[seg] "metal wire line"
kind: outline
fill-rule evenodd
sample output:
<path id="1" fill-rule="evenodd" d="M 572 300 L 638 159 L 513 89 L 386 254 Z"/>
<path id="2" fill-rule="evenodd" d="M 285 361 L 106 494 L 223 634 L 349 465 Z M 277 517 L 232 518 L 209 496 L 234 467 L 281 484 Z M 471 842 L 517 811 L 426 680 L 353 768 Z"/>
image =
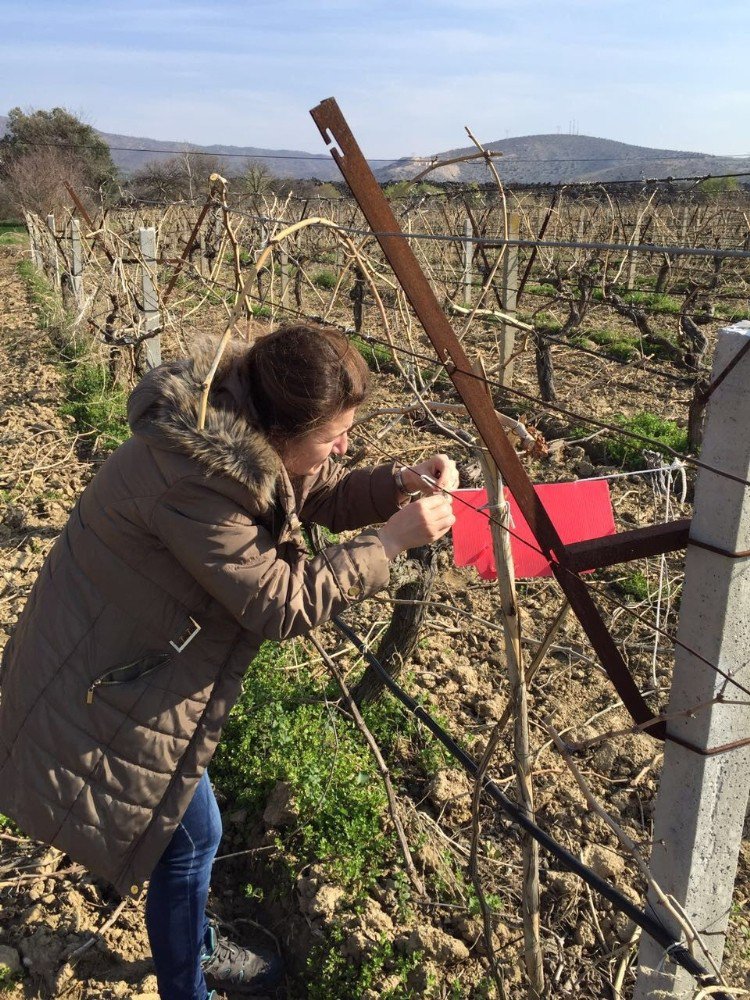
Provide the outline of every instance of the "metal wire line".
<path id="1" fill-rule="evenodd" d="M 689 455 L 679 452 L 663 442 L 616 425 L 611 425 L 590 416 L 584 415 L 541 399 L 516 388 L 508 386 L 472 371 L 456 368 L 451 370 L 468 376 L 487 385 L 515 395 L 545 410 L 549 410 L 613 433 L 647 444 L 660 451 L 665 451 L 684 462 L 745 486 L 750 486 L 750 481 L 708 464 Z M 363 332 L 355 334 L 364 341 L 382 346 L 434 366 L 436 362 L 435 358 L 397 345 Z M 299 310 L 286 306 L 278 310 L 309 321 L 322 322 L 320 317 L 311 316 Z M 245 290 L 246 297 L 262 304 L 266 304 L 262 298 Z M 228 291 L 236 292 L 236 288 L 214 282 Z M 352 336 L 353 332 L 350 328 L 338 327 L 348 336 Z M 438 362 L 438 367 L 448 371 L 445 363 Z M 330 325 L 337 325 L 325 320 Z"/>
<path id="2" fill-rule="evenodd" d="M 451 373 L 456 372 L 470 377 L 487 385 L 519 397 L 545 410 L 550 410 L 572 418 L 649 445 L 658 450 L 665 451 L 684 462 L 745 486 L 750 486 L 750 481 L 708 464 L 689 455 L 681 453 L 662 442 L 615 425 L 608 424 L 593 417 L 581 414 L 540 399 L 519 389 L 504 385 L 500 382 L 474 372 L 451 366 Z M 358 333 L 362 340 L 380 345 L 412 357 L 435 365 L 435 358 L 396 345 L 368 334 Z M 448 371 L 445 363 L 438 363 L 441 367 Z"/>
<path id="3" fill-rule="evenodd" d="M 457 285 L 466 286 L 463 277 L 463 263 L 457 263 L 452 267 L 448 264 L 431 263 L 429 277 L 440 277 L 447 282 L 452 279 Z M 524 295 L 546 299 L 565 297 L 555 288 L 553 294 L 544 291 L 534 290 L 534 286 L 542 287 L 545 283 L 543 277 L 524 287 Z M 739 301 L 746 302 L 750 297 L 750 288 L 745 294 L 722 292 L 714 293 L 707 289 L 703 294 L 710 296 L 712 302 L 725 301 Z M 654 292 L 648 289 L 628 289 L 623 285 L 613 285 L 613 291 L 629 294 L 651 294 L 661 297 L 664 293 Z M 334 262 L 329 259 L 312 255 L 304 257 L 305 262 L 334 267 Z M 650 304 L 646 301 L 640 301 L 631 304 L 648 312 Z M 483 280 L 471 280 L 468 285 L 473 288 L 483 288 L 485 284 Z M 684 292 L 675 291 L 665 293 L 669 297 L 676 297 Z M 597 298 L 593 304 L 607 304 Z M 650 311 L 649 315 L 660 315 L 659 311 Z M 700 312 L 699 307 L 694 310 Z"/>
<path id="4" fill-rule="evenodd" d="M 632 370 L 634 364 L 638 363 L 638 371 L 656 375 L 683 385 L 693 385 L 702 373 L 679 375 L 651 365 L 635 361 L 626 361 L 604 352 L 591 349 L 578 344 L 562 340 L 544 332 L 543 337 L 558 346 L 582 353 L 601 361 L 609 362 Z M 276 306 L 279 311 L 304 319 L 320 321 L 320 317 L 312 317 L 301 311 L 289 306 Z M 236 288 L 214 278 L 211 283 L 216 287 L 231 293 L 236 292 Z M 264 306 L 265 300 L 261 297 L 253 294 L 246 289 L 246 297 Z M 355 334 L 366 340 L 378 341 L 366 333 Z M 351 330 L 343 327 L 338 327 L 344 332 L 351 335 Z M 569 372 L 568 368 L 558 365 L 559 370 Z M 328 325 L 335 325 L 329 320 L 324 320 Z M 305 262 L 309 262 L 312 258 L 305 258 Z M 320 263 L 329 263 L 325 261 L 314 261 Z M 626 433 L 619 429 L 617 433 Z M 290 261 L 294 259 L 290 254 Z"/>
<path id="5" fill-rule="evenodd" d="M 510 536 L 541 556 L 557 569 L 584 583 L 590 591 L 600 596 L 641 624 L 666 638 L 675 646 L 685 650 L 746 695 L 750 696 L 750 690 L 689 645 L 684 643 L 671 633 L 649 622 L 635 611 L 624 604 L 607 592 L 597 587 L 557 560 L 553 553 L 545 552 L 535 544 L 523 538 L 489 512 L 477 509 L 459 495 L 444 489 L 436 484 L 435 488 L 452 500 L 457 500 L 476 513 L 480 514 L 490 523 L 498 526 Z M 385 457 L 409 470 L 419 474 L 412 466 L 404 462 L 396 455 L 383 448 L 380 444 L 370 440 L 370 444 Z"/>
<path id="6" fill-rule="evenodd" d="M 453 367 L 451 370 L 470 377 L 486 385 L 517 396 L 545 410 L 552 411 L 599 428 L 649 445 L 657 450 L 666 452 L 686 463 L 702 469 L 745 486 L 750 486 L 750 480 L 744 479 L 729 472 L 710 465 L 692 456 L 680 452 L 665 443 L 619 426 L 613 425 L 540 399 L 519 389 L 511 387 L 473 371 Z M 348 336 L 354 335 L 366 342 L 373 343 L 435 366 L 436 358 L 405 348 L 363 332 L 355 333 L 349 328 L 345 328 L 319 317 L 311 316 L 299 310 L 287 306 L 278 307 L 279 311 L 313 322 L 325 322 L 329 325 L 335 326 Z M 261 297 L 254 295 L 246 289 L 244 296 L 264 306 L 265 302 Z M 215 285 L 233 293 L 237 291 L 236 287 L 230 286 L 214 281 Z M 438 361 L 437 366 L 449 374 L 446 364 Z"/>
<path id="7" fill-rule="evenodd" d="M 544 331 L 538 331 L 544 339 L 567 349 L 577 351 L 601 360 L 606 360 L 623 367 L 632 368 L 632 361 L 624 360 L 602 351 L 597 351 L 579 344 L 566 340 Z M 640 364 L 639 369 L 665 378 L 675 382 L 693 384 L 697 378 L 701 377 L 701 371 L 680 375 L 652 365 Z M 305 257 L 303 262 L 329 266 L 332 262 L 319 257 Z M 446 270 L 440 272 L 441 277 L 454 277 L 459 282 L 461 278 Z M 747 296 L 720 296 L 715 298 L 729 298 L 746 301 Z M 484 282 L 474 282 L 472 287 L 484 287 Z M 231 290 L 229 286 L 220 283 L 220 287 Z M 430 275 L 435 276 L 435 269 L 431 269 Z M 286 307 L 281 307 L 287 311 L 294 311 Z"/>
<path id="8" fill-rule="evenodd" d="M 178 156 L 189 154 L 194 155 L 232 158 L 309 160 L 316 161 L 325 158 L 325 154 L 266 152 L 252 153 L 238 152 L 223 152 L 202 148 L 192 148 L 191 144 L 185 144 L 188 148 L 177 149 L 161 147 L 138 147 L 113 145 L 102 139 L 109 149 L 117 151 L 130 151 L 168 153 Z M 512 154 L 504 157 L 502 151 L 488 148 L 488 152 L 504 159 L 508 163 L 584 163 L 612 163 L 612 157 L 555 157 L 551 158 L 519 157 Z M 708 155 L 718 159 L 730 159 L 744 160 L 750 158 L 750 154 L 710 154 L 689 153 L 676 155 L 626 157 L 622 163 L 650 162 L 670 162 L 683 160 L 700 159 Z M 22 147 L 53 147 L 75 149 L 94 149 L 99 147 L 93 143 L 75 143 L 54 141 L 22 140 L 17 144 Z M 441 162 L 436 155 L 408 156 L 409 162 L 422 162 L 439 166 Z M 368 162 L 395 163 L 404 159 L 403 157 L 367 157 Z M 699 175 L 704 178 L 749 176 L 749 171 L 723 175 L 713 174 Z M 669 177 L 664 180 L 676 180 Z M 478 154 L 477 161 L 482 159 Z"/>
<path id="9" fill-rule="evenodd" d="M 509 239 L 498 237 L 470 236 L 463 234 L 437 234 L 396 231 L 380 231 L 336 224 L 335 228 L 344 233 L 356 235 L 440 242 L 467 242 L 491 248 L 499 248 L 507 246 L 524 247 L 561 248 L 653 253 L 680 256 L 699 256 L 738 259 L 750 259 L 750 250 L 731 248 L 688 247 L 677 245 L 610 243 L 594 241 L 554 241 L 531 239 Z M 281 219 L 270 216 L 262 216 L 232 207 L 229 212 L 266 224 L 271 223 L 287 226 L 294 225 L 296 220 Z"/>

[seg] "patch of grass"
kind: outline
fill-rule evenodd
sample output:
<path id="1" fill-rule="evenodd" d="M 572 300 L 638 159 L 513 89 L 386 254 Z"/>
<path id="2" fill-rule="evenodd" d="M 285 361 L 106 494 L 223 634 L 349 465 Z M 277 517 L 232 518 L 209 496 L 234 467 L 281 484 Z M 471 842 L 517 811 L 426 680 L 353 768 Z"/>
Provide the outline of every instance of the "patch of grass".
<path id="1" fill-rule="evenodd" d="M 27 235 L 26 227 L 21 223 L 17 223 L 3 220 L 0 224 L 0 246 L 5 246 L 18 245 L 22 243 Z"/>
<path id="2" fill-rule="evenodd" d="M 208 289 L 205 295 L 205 299 L 209 304 L 218 305 L 223 303 L 232 304 L 234 297 L 234 293 L 235 292 L 213 287 Z"/>
<path id="3" fill-rule="evenodd" d="M 338 278 L 334 271 L 323 270 L 319 272 L 312 277 L 312 284 L 319 288 L 326 290 L 333 290 L 336 286 Z"/>
<path id="4" fill-rule="evenodd" d="M 648 583 L 644 574 L 640 571 L 634 571 L 624 578 L 614 582 L 613 583 L 614 588 L 624 595 L 635 598 L 636 600 L 643 601 L 647 599 L 649 595 Z"/>
<path id="5" fill-rule="evenodd" d="M 344 933 L 340 927 L 334 927 L 325 942 L 314 948 L 308 959 L 309 981 L 306 994 L 312 1000 L 340 1000 L 361 997 L 366 991 L 376 989 L 384 975 L 397 976 L 399 982 L 379 994 L 383 1000 L 416 1000 L 420 996 L 425 996 L 409 988 L 406 981 L 408 974 L 419 965 L 423 957 L 421 951 L 408 956 L 395 954 L 392 941 L 383 937 L 366 960 L 359 966 L 341 954 L 340 948 L 344 940 Z"/>
<path id="6" fill-rule="evenodd" d="M 251 307 L 252 316 L 263 318 L 271 318 L 271 309 L 268 305 L 254 304 Z"/>
<path id="7" fill-rule="evenodd" d="M 351 338 L 350 342 L 359 352 L 367 363 L 370 369 L 377 372 L 384 371 L 395 371 L 396 369 L 391 352 L 388 348 L 380 344 L 369 342 L 356 335 Z"/>
<path id="8" fill-rule="evenodd" d="M 657 450 L 660 443 L 679 452 L 684 452 L 687 447 L 687 430 L 678 426 L 675 422 L 648 412 L 640 412 L 631 417 L 616 414 L 614 421 L 628 431 L 642 435 L 655 441 Z M 608 439 L 606 443 L 607 450 L 613 463 L 629 469 L 644 467 L 643 449 L 650 447 L 646 443 L 627 437 L 618 435 Z"/>
<path id="9" fill-rule="evenodd" d="M 71 346 L 67 349 L 65 357 L 66 371 L 65 380 L 66 400 L 60 408 L 62 413 L 74 416 L 76 429 L 82 433 L 94 431 L 101 451 L 112 451 L 130 437 L 126 414 L 127 393 L 120 387 L 113 384 L 105 365 L 92 359 L 85 351 L 77 351 Z"/>
<path id="10" fill-rule="evenodd" d="M 607 354 L 619 360 L 631 360 L 638 352 L 635 343 L 622 334 L 614 331 L 604 330 L 595 330 L 586 334 L 587 338 L 595 344 L 606 348 Z"/>
<path id="11" fill-rule="evenodd" d="M 647 312 L 655 314 L 662 314 L 679 315 L 681 308 L 680 300 L 668 294 L 637 290 L 622 292 L 622 299 L 627 303 L 644 308 Z"/>
<path id="12" fill-rule="evenodd" d="M 534 319 L 533 324 L 536 330 L 541 333 L 546 333 L 554 335 L 558 333 L 562 328 L 562 324 L 553 314 L 543 311 L 538 313 Z"/>
<path id="13" fill-rule="evenodd" d="M 235 804 L 259 812 L 277 781 L 289 782 L 300 818 L 294 848 L 304 862 L 321 860 L 332 876 L 349 889 L 362 890 L 382 872 L 392 854 L 392 840 L 383 830 L 382 819 L 386 803 L 385 794 L 370 754 L 359 733 L 323 700 L 334 695 L 326 681 L 315 679 L 302 666 L 295 677 L 288 669 L 293 662 L 293 646 L 266 643 L 249 669 L 242 694 L 228 720 L 222 744 L 212 764 L 212 777 L 218 788 Z"/>
<path id="14" fill-rule="evenodd" d="M 733 323 L 750 319 L 750 310 L 743 309 L 724 306 L 717 306 L 715 315 L 717 319 L 721 319 Z"/>
<path id="15" fill-rule="evenodd" d="M 66 343 L 72 336 L 72 318 L 65 310 L 58 292 L 54 289 L 45 276 L 34 264 L 31 260 L 23 260 L 17 264 L 17 272 L 25 284 L 39 328 L 49 333 L 54 339 Z"/>
<path id="16" fill-rule="evenodd" d="M 542 283 L 537 284 L 533 283 L 527 283 L 524 289 L 525 293 L 534 295 L 553 296 L 558 294 L 557 290 L 552 284 Z"/>

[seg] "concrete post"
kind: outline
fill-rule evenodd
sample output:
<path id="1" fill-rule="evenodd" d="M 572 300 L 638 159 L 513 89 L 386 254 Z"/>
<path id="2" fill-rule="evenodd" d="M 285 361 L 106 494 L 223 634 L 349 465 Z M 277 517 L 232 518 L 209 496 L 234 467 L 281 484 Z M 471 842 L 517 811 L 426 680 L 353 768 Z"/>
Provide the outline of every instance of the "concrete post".
<path id="1" fill-rule="evenodd" d="M 39 237 L 35 219 L 31 214 L 25 213 L 25 219 L 29 235 L 30 251 L 33 262 L 38 270 L 43 270 L 43 259 L 39 243 Z"/>
<path id="2" fill-rule="evenodd" d="M 54 287 L 60 289 L 60 275 L 59 256 L 56 235 L 56 222 L 54 213 L 49 213 L 46 218 L 47 228 L 50 234 L 50 276 Z"/>
<path id="3" fill-rule="evenodd" d="M 144 330 L 148 332 L 158 330 L 161 325 L 161 321 L 155 284 L 156 274 L 156 234 L 154 226 L 139 229 L 140 250 L 142 262 L 142 289 L 144 320 Z M 146 362 L 149 368 L 155 367 L 161 363 L 160 335 L 158 334 L 144 341 Z"/>
<path id="4" fill-rule="evenodd" d="M 474 250 L 474 246 L 471 238 L 473 234 L 471 222 L 467 216 L 464 225 L 463 258 L 463 290 L 464 304 L 470 307 L 472 298 L 473 262 Z"/>
<path id="5" fill-rule="evenodd" d="M 506 245 L 502 265 L 502 281 L 503 285 L 502 298 L 504 312 L 510 315 L 515 315 L 517 307 L 518 277 L 518 246 Z M 502 354 L 500 359 L 502 366 L 500 380 L 502 384 L 508 386 L 512 385 L 514 362 L 509 361 L 515 350 L 515 329 L 511 324 L 503 323 L 501 340 Z M 517 241 L 519 237 L 519 216 L 513 213 L 508 216 L 508 239 Z"/>
<path id="6" fill-rule="evenodd" d="M 71 292 L 77 309 L 83 307 L 83 287 L 82 282 L 83 264 L 80 229 L 80 221 L 76 218 L 72 218 L 70 224 L 70 239 L 71 247 L 69 283 Z"/>
<path id="7" fill-rule="evenodd" d="M 628 252 L 629 260 L 626 285 L 627 290 L 633 290 L 635 283 L 636 270 L 639 251 L 632 250 Z M 641 230 L 641 216 L 638 216 L 635 225 L 632 240 L 632 246 L 639 245 Z"/>
<path id="8" fill-rule="evenodd" d="M 701 935 L 717 967 L 721 962 L 750 784 L 750 747 L 706 757 L 667 741 L 656 809 L 650 873 L 659 886 L 679 903 Z M 687 550 L 685 582 L 677 637 L 746 687 L 750 684 L 750 557 L 735 558 L 692 545 Z M 750 731 L 750 706 L 745 695 L 688 651 L 678 646 L 668 713 L 672 715 L 708 703 L 691 717 L 670 719 L 669 731 L 703 748 L 711 748 L 746 737 Z M 741 360 L 709 399 L 701 460 L 746 480 L 750 474 L 750 359 Z M 697 479 L 691 537 L 730 553 L 750 550 L 750 504 L 748 488 L 701 468 Z M 633 1000 L 646 1000 L 658 995 L 682 1000 L 693 996 L 694 984 L 688 974 L 674 966 L 653 941 L 644 934 L 640 950 L 640 967 Z M 750 322 L 746 321 L 720 331 L 713 372 L 714 378 L 750 339 Z M 649 904 L 677 939 L 683 935 L 673 916 L 651 894 Z M 709 703 L 720 695 L 728 702 Z"/>

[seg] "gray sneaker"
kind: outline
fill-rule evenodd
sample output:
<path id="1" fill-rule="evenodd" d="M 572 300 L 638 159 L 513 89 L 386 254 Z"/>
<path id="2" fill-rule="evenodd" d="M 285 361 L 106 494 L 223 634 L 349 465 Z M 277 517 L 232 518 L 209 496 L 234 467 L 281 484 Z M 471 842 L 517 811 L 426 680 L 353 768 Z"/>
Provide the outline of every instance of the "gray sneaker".
<path id="1" fill-rule="evenodd" d="M 215 925 L 211 925 L 209 929 L 210 944 L 207 955 L 202 959 L 203 970 L 208 990 L 223 990 L 251 995 L 262 995 L 270 993 L 281 983 L 283 976 L 283 966 L 280 957 L 270 949 L 258 948 L 243 948 L 219 935 Z"/>

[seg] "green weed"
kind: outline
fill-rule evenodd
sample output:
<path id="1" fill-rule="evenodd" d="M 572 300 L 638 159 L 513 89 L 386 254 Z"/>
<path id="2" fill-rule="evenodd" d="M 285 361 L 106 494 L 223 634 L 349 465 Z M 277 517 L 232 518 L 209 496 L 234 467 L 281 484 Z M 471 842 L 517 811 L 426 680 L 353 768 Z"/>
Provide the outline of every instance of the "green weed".
<path id="1" fill-rule="evenodd" d="M 44 274 L 29 259 L 17 263 L 17 272 L 26 285 L 30 302 L 34 311 L 39 328 L 46 331 L 55 339 L 64 342 L 72 337 L 72 318 L 64 308 L 59 294 L 51 285 Z"/>
<path id="2" fill-rule="evenodd" d="M 333 271 L 324 270 L 314 275 L 311 282 L 318 288 L 326 290 L 331 290 L 335 288 L 338 280 L 337 276 Z"/>
<path id="3" fill-rule="evenodd" d="M 624 302 L 642 308 L 645 312 L 653 314 L 664 314 L 679 315 L 682 307 L 679 299 L 671 295 L 643 290 L 631 290 L 616 288 L 617 292 Z M 591 297 L 596 301 L 603 301 L 604 297 L 602 289 L 595 289 Z"/>
<path id="4" fill-rule="evenodd" d="M 733 323 L 750 319 L 750 311 L 745 309 L 722 306 L 716 307 L 716 318 L 724 320 Z"/>
<path id="5" fill-rule="evenodd" d="M 95 432 L 99 449 L 106 452 L 113 450 L 125 441 L 130 435 L 126 417 L 126 392 L 112 383 L 106 366 L 86 356 L 68 351 L 65 384 L 67 401 L 61 406 L 61 413 L 74 416 L 76 429 L 80 432 Z"/>
<path id="6" fill-rule="evenodd" d="M 678 452 L 684 452 L 687 447 L 687 430 L 680 427 L 673 421 L 662 418 L 652 413 L 640 412 L 631 417 L 616 415 L 613 421 L 629 431 L 650 438 L 658 444 L 662 444 Z M 612 462 L 629 469 L 635 469 L 644 466 L 643 449 L 653 447 L 641 441 L 620 435 L 608 439 L 606 445 L 608 453 Z"/>
<path id="7" fill-rule="evenodd" d="M 0 964 L 0 988 L 3 992 L 21 979 L 21 975 L 12 971 L 10 967 L 4 964 Z"/>
<path id="8" fill-rule="evenodd" d="M 350 339 L 352 344 L 359 352 L 365 360 L 371 370 L 378 372 L 384 370 L 395 371 L 395 366 L 391 352 L 388 348 L 380 344 L 370 343 L 360 337 L 355 335 Z"/>
<path id="9" fill-rule="evenodd" d="M 360 997 L 368 990 L 376 989 L 385 974 L 398 976 L 399 983 L 380 993 L 383 1000 L 416 1000 L 418 994 L 407 986 L 406 980 L 409 973 L 418 966 L 423 957 L 419 951 L 409 956 L 395 954 L 392 942 L 384 938 L 374 947 L 370 955 L 361 965 L 357 965 L 341 954 L 340 948 L 344 940 L 344 933 L 340 927 L 333 927 L 325 942 L 313 949 L 308 960 L 308 969 L 310 973 L 307 996 L 312 1000 L 340 1000 Z"/>
<path id="10" fill-rule="evenodd" d="M 538 312 L 533 322 L 535 329 L 541 333 L 546 333 L 554 335 L 558 333 L 562 328 L 562 323 L 552 314 L 545 311 Z"/>
<path id="11" fill-rule="evenodd" d="M 615 331 L 603 330 L 595 330 L 586 334 L 587 338 L 595 344 L 606 348 L 607 354 L 620 360 L 631 360 L 638 352 L 634 341 Z"/>
<path id="12" fill-rule="evenodd" d="M 10 834 L 16 834 L 20 832 L 17 827 L 14 821 L 2 814 L 0 814 L 0 830 Z"/>
<path id="13" fill-rule="evenodd" d="M 233 803 L 259 812 L 273 786 L 279 781 L 289 782 L 299 815 L 298 850 L 305 861 L 321 860 L 332 875 L 348 888 L 363 888 L 381 873 L 392 854 L 390 838 L 384 833 L 381 822 L 386 802 L 383 787 L 363 739 L 325 700 L 334 698 L 327 683 L 313 678 L 303 665 L 294 675 L 289 669 L 294 654 L 291 646 L 266 643 L 249 669 L 242 694 L 227 723 L 222 744 L 211 767 L 215 784 Z"/>
<path id="14" fill-rule="evenodd" d="M 534 283 L 527 283 L 524 289 L 525 293 L 535 295 L 550 296 L 554 296 L 558 294 L 557 290 L 553 285 L 545 283 L 536 284 Z"/>
<path id="15" fill-rule="evenodd" d="M 649 589 L 647 580 L 644 574 L 640 571 L 634 571 L 624 578 L 613 583 L 614 588 L 626 596 L 632 597 L 639 601 L 644 601 L 648 599 L 649 595 Z"/>
<path id="16" fill-rule="evenodd" d="M 0 222 L 0 246 L 13 246 L 22 244 L 27 236 L 27 232 L 26 228 L 23 224 L 11 222 Z"/>

